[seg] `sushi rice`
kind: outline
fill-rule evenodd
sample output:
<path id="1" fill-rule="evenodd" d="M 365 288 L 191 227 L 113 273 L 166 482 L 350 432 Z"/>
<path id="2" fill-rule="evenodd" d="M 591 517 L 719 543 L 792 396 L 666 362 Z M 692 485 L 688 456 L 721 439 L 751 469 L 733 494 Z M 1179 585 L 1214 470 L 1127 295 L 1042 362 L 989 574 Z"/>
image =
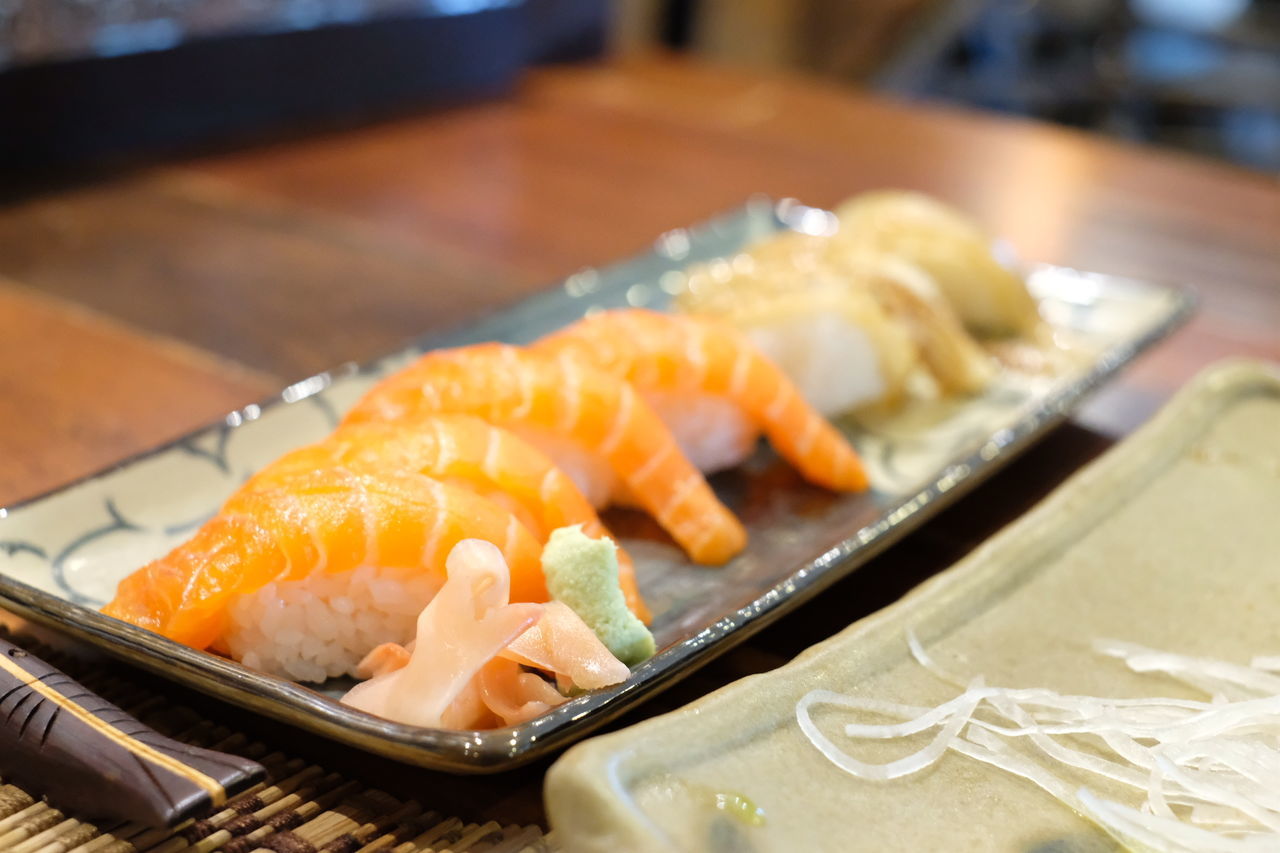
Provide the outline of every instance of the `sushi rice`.
<path id="1" fill-rule="evenodd" d="M 416 618 L 441 586 L 439 575 L 416 570 L 363 566 L 351 571 L 335 573 L 315 572 L 300 580 L 273 582 L 235 600 L 228 609 L 228 623 L 222 639 L 232 656 L 250 668 L 280 677 L 307 682 L 321 682 L 331 677 L 355 675 L 357 665 L 370 649 L 384 642 L 406 643 L 414 637 Z"/>

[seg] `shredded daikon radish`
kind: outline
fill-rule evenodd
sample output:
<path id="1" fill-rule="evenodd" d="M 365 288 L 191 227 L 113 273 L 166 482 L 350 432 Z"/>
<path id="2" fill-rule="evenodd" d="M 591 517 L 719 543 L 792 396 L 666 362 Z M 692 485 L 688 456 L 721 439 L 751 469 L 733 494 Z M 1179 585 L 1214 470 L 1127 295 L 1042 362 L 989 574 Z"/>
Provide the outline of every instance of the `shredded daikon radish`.
<path id="1" fill-rule="evenodd" d="M 1209 695 L 1211 702 L 1172 698 L 1124 699 L 1068 695 L 1041 688 L 988 687 L 980 677 L 966 682 L 936 663 L 911 631 L 906 638 L 913 659 L 935 676 L 965 691 L 937 707 L 927 708 L 820 690 L 808 692 L 795 707 L 801 731 L 833 764 L 861 779 L 884 780 L 910 775 L 934 765 L 949 749 L 1026 779 L 1099 824 L 1110 836 L 1138 850 L 1245 852 L 1280 849 L 1280 674 L 1280 658 L 1256 657 L 1249 666 L 1158 651 L 1129 643 L 1106 640 L 1093 643 L 1097 652 L 1121 660 L 1134 672 L 1166 675 Z M 843 735 L 852 740 L 893 740 L 938 730 L 926 747 L 888 763 L 867 763 L 847 753 L 814 719 L 815 707 L 840 708 Z M 1133 804 L 1103 798 L 1075 780 L 1082 775 L 1107 781 L 1108 790 L 1133 790 Z M 894 718 L 901 722 L 846 722 L 849 711 Z"/>
<path id="2" fill-rule="evenodd" d="M 1226 853 L 1251 853 L 1274 852 L 1276 848 L 1275 836 L 1257 836 L 1238 838 L 1206 830 L 1179 820 L 1153 816 L 1123 805 L 1101 799 L 1082 787 L 1075 796 L 1081 812 L 1095 821 L 1121 842 L 1134 849 L 1210 851 Z"/>
<path id="3" fill-rule="evenodd" d="M 914 659 L 935 676 L 954 685 L 962 688 L 967 686 L 966 680 L 955 675 L 939 665 L 927 654 L 914 631 L 908 627 L 906 634 L 908 646 Z"/>
<path id="4" fill-rule="evenodd" d="M 797 719 L 806 736 L 836 764 L 847 771 L 864 778 L 891 779 L 915 773 L 935 763 L 945 752 L 951 742 L 967 722 L 970 715 L 980 700 L 966 696 L 961 697 L 962 701 L 953 702 L 947 713 L 939 717 L 939 722 L 945 720 L 942 730 L 932 743 L 921 750 L 896 761 L 878 765 L 861 762 L 843 753 L 819 731 L 809 715 L 809 707 L 813 704 L 846 704 L 843 697 L 823 691 L 813 691 L 797 705 Z"/>
<path id="5" fill-rule="evenodd" d="M 1280 694 L 1280 677 L 1249 666 L 1242 666 L 1215 660 L 1178 655 L 1145 648 L 1139 645 L 1108 640 L 1099 640 L 1094 643 L 1095 650 L 1106 655 L 1123 659 L 1130 668 L 1137 672 L 1162 672 L 1177 678 L 1184 675 L 1196 678 L 1198 683 L 1201 679 L 1214 680 L 1267 695 Z"/>

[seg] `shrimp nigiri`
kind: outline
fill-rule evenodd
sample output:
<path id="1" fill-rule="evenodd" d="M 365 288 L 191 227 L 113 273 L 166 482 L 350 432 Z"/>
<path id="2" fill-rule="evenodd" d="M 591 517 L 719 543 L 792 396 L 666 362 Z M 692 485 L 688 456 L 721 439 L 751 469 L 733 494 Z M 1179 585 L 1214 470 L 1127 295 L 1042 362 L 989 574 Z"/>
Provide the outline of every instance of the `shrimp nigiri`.
<path id="1" fill-rule="evenodd" d="M 445 557 L 459 540 L 478 536 L 497 544 L 510 566 L 512 594 L 518 601 L 546 600 L 538 542 L 513 514 L 470 491 L 417 474 L 359 474 L 327 469 L 280 481 L 278 489 L 240 494 L 184 544 L 126 577 L 103 612 L 197 648 L 216 647 L 256 669 L 314 681 L 354 671 L 361 658 L 379 643 L 410 640 L 416 616 L 445 581 Z"/>
<path id="2" fill-rule="evenodd" d="M 535 343 L 534 350 L 595 364 L 625 380 L 642 392 L 681 442 L 682 449 L 706 472 L 735 465 L 751 451 L 758 430 L 764 431 L 777 451 L 811 481 L 833 490 L 856 491 L 867 488 L 867 477 L 857 454 L 840 433 L 808 404 L 793 383 L 737 329 L 715 320 L 634 309 L 602 312 L 588 317 Z"/>
<path id="3" fill-rule="evenodd" d="M 396 419 L 429 412 L 464 412 L 514 430 L 550 454 L 598 507 L 624 490 L 668 531 L 694 561 L 711 564 L 723 563 L 744 547 L 747 534 L 740 523 L 717 498 L 698 470 L 684 456 L 674 437 L 640 396 L 627 383 L 575 359 L 542 356 L 519 348 L 496 343 L 435 351 L 377 385 L 347 414 L 344 424 Z"/>
<path id="4" fill-rule="evenodd" d="M 471 490 L 511 511 L 543 543 L 556 528 L 579 524 L 591 539 L 609 535 L 592 507 L 570 479 L 548 457 L 512 433 L 470 415 L 440 414 L 398 421 L 353 424 L 340 429 L 325 440 L 288 453 L 254 475 L 240 490 L 244 493 L 268 490 L 299 473 L 337 467 L 363 474 L 383 470 L 412 471 Z M 629 556 L 619 548 L 618 555 L 622 586 L 629 608 L 646 622 L 650 615 L 640 596 Z"/>

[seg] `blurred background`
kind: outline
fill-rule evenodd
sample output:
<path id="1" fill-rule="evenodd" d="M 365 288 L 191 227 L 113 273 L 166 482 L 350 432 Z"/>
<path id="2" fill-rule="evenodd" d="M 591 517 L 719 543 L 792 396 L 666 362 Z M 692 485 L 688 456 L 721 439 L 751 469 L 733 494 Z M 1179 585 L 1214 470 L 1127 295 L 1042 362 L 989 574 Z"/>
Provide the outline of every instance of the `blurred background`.
<path id="1" fill-rule="evenodd" d="M 619 45 L 638 50 L 656 42 L 724 61 L 768 67 L 798 69 L 905 97 L 934 99 L 1043 119 L 1140 141 L 1176 146 L 1268 170 L 1280 169 L 1280 2 L 1273 0 L 719 0 L 627 0 L 617 21 Z"/>
<path id="2" fill-rule="evenodd" d="M 1263 170 L 1280 170 L 1280 0 L 614 0 L 0 0 L 0 161 L 5 166 L 62 165 L 230 143 L 503 93 L 530 64 L 657 50 L 682 52 L 718 62 L 813 75 L 902 97 L 943 101 L 1047 120 L 1129 139 L 1186 149 Z"/>

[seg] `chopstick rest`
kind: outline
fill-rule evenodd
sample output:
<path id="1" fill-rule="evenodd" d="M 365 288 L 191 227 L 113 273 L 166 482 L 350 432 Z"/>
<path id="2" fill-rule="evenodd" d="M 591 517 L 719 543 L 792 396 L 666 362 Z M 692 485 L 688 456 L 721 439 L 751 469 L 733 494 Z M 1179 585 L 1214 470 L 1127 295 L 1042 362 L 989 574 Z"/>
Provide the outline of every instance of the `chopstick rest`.
<path id="1" fill-rule="evenodd" d="M 161 735 L 28 652 L 0 638 L 0 775 L 35 793 L 46 795 L 52 805 L 81 817 L 119 819 L 154 826 L 172 826 L 208 808 L 222 805 L 230 795 L 265 777 L 265 768 L 251 760 L 183 744 Z"/>

